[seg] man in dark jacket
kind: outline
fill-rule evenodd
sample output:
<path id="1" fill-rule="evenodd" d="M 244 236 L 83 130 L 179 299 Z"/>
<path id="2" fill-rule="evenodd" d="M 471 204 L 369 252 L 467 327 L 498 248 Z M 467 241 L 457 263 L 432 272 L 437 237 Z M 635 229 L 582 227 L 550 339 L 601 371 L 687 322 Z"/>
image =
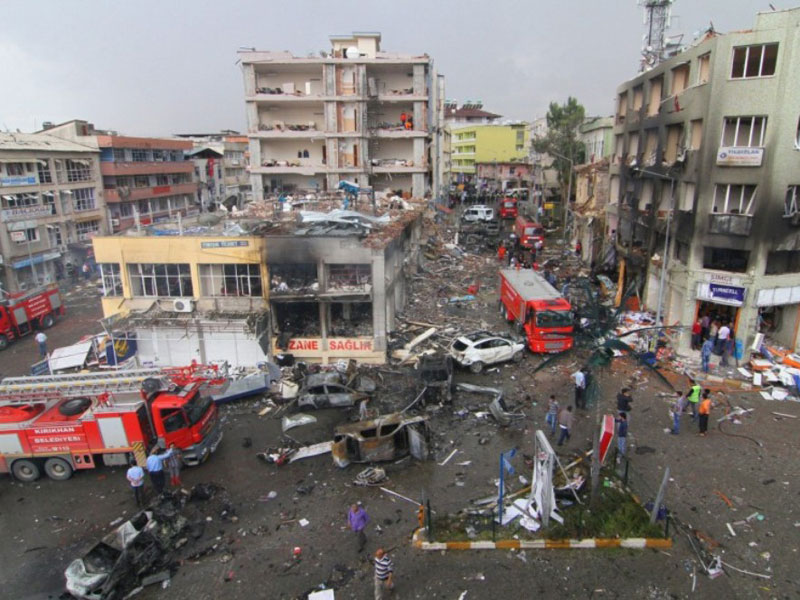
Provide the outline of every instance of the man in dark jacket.
<path id="1" fill-rule="evenodd" d="M 624 413 L 629 422 L 629 413 L 631 409 L 632 398 L 630 394 L 629 388 L 626 387 L 621 389 L 617 396 L 617 409 L 620 414 Z"/>

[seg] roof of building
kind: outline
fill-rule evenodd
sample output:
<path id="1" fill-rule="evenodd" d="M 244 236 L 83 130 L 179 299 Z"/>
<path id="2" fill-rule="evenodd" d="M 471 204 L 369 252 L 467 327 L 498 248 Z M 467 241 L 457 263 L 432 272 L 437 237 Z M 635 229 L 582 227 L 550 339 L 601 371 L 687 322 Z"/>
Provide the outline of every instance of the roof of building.
<path id="1" fill-rule="evenodd" d="M 184 152 L 186 156 L 194 158 L 215 158 L 224 156 L 224 152 L 218 148 L 210 146 L 200 146 Z"/>
<path id="2" fill-rule="evenodd" d="M 460 107 L 461 108 L 446 107 L 445 112 L 445 119 L 486 118 L 500 118 L 501 115 L 489 112 L 481 109 Z"/>
<path id="3" fill-rule="evenodd" d="M 32 151 L 71 152 L 99 152 L 95 148 L 47 134 L 9 133 L 0 133 L 0 150 L 5 151 Z"/>

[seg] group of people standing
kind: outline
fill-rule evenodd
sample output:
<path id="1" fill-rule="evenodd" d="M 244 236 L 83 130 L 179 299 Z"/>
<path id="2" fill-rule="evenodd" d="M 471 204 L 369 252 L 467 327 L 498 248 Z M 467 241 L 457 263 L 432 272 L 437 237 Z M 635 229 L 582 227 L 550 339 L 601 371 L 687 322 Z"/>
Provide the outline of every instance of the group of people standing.
<path id="1" fill-rule="evenodd" d="M 182 484 L 180 480 L 180 473 L 182 462 L 180 450 L 172 443 L 167 451 L 156 446 L 148 457 L 145 466 L 150 478 L 153 489 L 157 495 L 163 494 L 166 484 L 166 475 L 170 476 L 170 483 L 172 487 L 180 487 Z M 135 459 L 131 458 L 129 468 L 126 473 L 126 477 L 132 489 L 137 506 L 142 507 L 144 503 L 144 485 L 145 473 L 143 468 L 137 464 Z"/>
<path id="2" fill-rule="evenodd" d="M 375 553 L 373 558 L 374 570 L 374 594 L 375 600 L 381 600 L 386 597 L 387 592 L 393 591 L 394 585 L 394 564 L 387 552 L 381 546 Z M 351 505 L 347 515 L 347 525 L 354 535 L 356 542 L 357 553 L 362 554 L 367 541 L 365 529 L 370 519 L 368 514 L 359 501 Z"/>
<path id="3" fill-rule="evenodd" d="M 701 352 L 702 371 L 708 374 L 710 366 L 710 356 L 714 354 L 721 357 L 720 366 L 728 366 L 729 357 L 733 356 L 738 363 L 736 355 L 736 343 L 735 334 L 729 321 L 715 318 L 706 313 L 696 321 L 692 327 L 691 348 Z"/>
<path id="4" fill-rule="evenodd" d="M 680 417 L 688 408 L 691 412 L 692 416 L 692 421 L 698 423 L 698 435 L 705 437 L 708 430 L 708 424 L 713 403 L 711 399 L 711 390 L 707 388 L 703 389 L 694 379 L 688 393 L 677 391 L 675 399 L 671 404 L 669 409 L 672 420 L 671 434 L 678 435 L 680 431 Z"/>

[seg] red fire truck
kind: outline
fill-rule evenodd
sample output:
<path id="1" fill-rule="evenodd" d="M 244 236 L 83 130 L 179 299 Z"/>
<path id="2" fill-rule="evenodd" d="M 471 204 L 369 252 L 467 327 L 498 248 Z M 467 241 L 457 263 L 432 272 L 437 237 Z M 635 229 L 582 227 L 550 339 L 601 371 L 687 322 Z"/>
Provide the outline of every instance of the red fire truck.
<path id="1" fill-rule="evenodd" d="M 519 331 L 526 336 L 529 349 L 535 353 L 559 353 L 572 347 L 573 318 L 570 303 L 539 273 L 531 269 L 502 269 L 500 273 L 500 314 L 509 321 L 515 321 Z"/>
<path id="2" fill-rule="evenodd" d="M 0 304 L 0 350 L 5 349 L 12 340 L 34 332 L 38 328 L 50 328 L 55 322 L 56 317 L 64 314 L 64 308 L 58 288 L 54 283 L 25 292 L 5 295 Z"/>
<path id="3" fill-rule="evenodd" d="M 515 220 L 514 231 L 522 247 L 529 249 L 534 247 L 538 250 L 544 248 L 544 241 L 545 231 L 542 225 L 533 221 L 527 217 L 520 215 Z"/>
<path id="4" fill-rule="evenodd" d="M 499 214 L 500 218 L 507 219 L 513 219 L 517 217 L 518 213 L 518 203 L 517 198 L 511 197 L 504 197 L 500 203 Z"/>
<path id="5" fill-rule="evenodd" d="M 19 480 L 27 482 L 38 480 L 43 470 L 53 480 L 67 480 L 76 470 L 93 468 L 100 458 L 107 465 L 124 466 L 132 453 L 140 467 L 144 465 L 148 451 L 157 442 L 167 446 L 173 443 L 181 450 L 185 465 L 198 465 L 214 452 L 222 437 L 217 408 L 205 387 L 219 382 L 214 371 L 200 364 L 178 369 L 152 369 L 50 376 L 5 378 L 0 384 L 0 473 L 10 472 Z"/>

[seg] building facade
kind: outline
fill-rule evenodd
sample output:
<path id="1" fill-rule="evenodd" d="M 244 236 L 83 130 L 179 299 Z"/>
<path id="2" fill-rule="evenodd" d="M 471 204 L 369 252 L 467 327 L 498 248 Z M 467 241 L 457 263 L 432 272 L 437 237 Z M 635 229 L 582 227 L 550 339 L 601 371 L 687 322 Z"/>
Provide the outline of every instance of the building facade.
<path id="1" fill-rule="evenodd" d="M 592 117 L 588 118 L 578 127 L 578 140 L 584 144 L 586 161 L 588 163 L 598 162 L 605 158 L 609 158 L 613 154 L 614 126 L 614 116 L 610 117 Z"/>
<path id="2" fill-rule="evenodd" d="M 451 157 L 453 178 L 460 183 L 475 183 L 477 178 L 477 163 L 486 163 L 527 162 L 530 151 L 530 130 L 526 123 L 521 122 L 499 125 L 476 125 L 451 129 Z"/>
<path id="3" fill-rule="evenodd" d="M 800 63 L 795 55 L 800 47 L 800 9 L 758 13 L 753 29 L 726 34 L 708 33 L 691 47 L 619 87 L 615 123 L 615 149 L 611 163 L 607 232 L 615 242 L 625 280 L 639 280 L 647 307 L 661 307 L 666 322 L 688 325 L 705 313 L 731 323 L 738 337 L 747 348 L 759 331 L 772 336 L 779 343 L 794 350 L 798 347 L 797 331 L 800 326 L 800 213 L 796 199 L 800 196 L 800 142 L 797 131 L 800 112 L 795 101 L 800 93 Z M 682 334 L 682 346 L 689 346 L 688 334 Z M 663 291 L 658 287 L 665 262 Z"/>
<path id="4" fill-rule="evenodd" d="M 75 120 L 45 129 L 47 133 L 97 148 L 100 152 L 100 167 L 110 227 L 114 233 L 140 225 L 146 225 L 172 219 L 178 214 L 186 216 L 197 213 L 197 184 L 194 179 L 194 164 L 183 155 L 192 148 L 192 142 L 187 140 L 122 136 L 115 132 L 99 130 L 86 121 Z"/>
<path id="5" fill-rule="evenodd" d="M 287 52 L 259 51 L 239 52 L 243 67 L 253 194 L 256 200 L 286 193 L 305 193 L 335 190 L 340 181 L 350 181 L 379 193 L 390 191 L 421 197 L 439 187 L 436 148 L 440 147 L 435 137 L 440 135 L 437 94 L 443 92 L 443 82 L 436 74 L 432 59 L 426 55 L 407 55 L 380 51 L 380 33 L 364 33 L 331 37 L 332 50 L 316 56 L 296 57 Z"/>
<path id="6" fill-rule="evenodd" d="M 92 236 L 108 233 L 108 225 L 97 149 L 49 135 L 1 133 L 0 138 L 0 192 L 2 224 L 0 228 L 1 286 L 6 292 L 18 292 L 40 284 L 54 282 L 78 272 L 90 256 Z"/>
<path id="7" fill-rule="evenodd" d="M 477 181 L 479 186 L 490 191 L 503 191 L 509 189 L 524 188 L 529 189 L 532 181 L 532 169 L 530 164 L 526 162 L 490 162 L 486 163 L 478 162 L 476 166 Z"/>

